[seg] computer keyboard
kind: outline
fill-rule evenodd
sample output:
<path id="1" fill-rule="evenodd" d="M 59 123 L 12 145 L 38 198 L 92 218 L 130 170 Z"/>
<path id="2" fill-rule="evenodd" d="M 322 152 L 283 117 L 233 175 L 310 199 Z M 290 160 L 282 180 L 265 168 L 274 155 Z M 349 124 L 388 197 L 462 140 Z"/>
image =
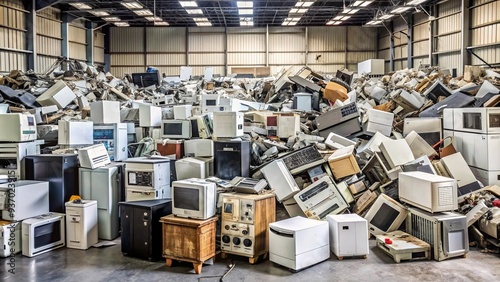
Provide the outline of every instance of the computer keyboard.
<path id="1" fill-rule="evenodd" d="M 323 163 L 324 162 L 323 156 L 319 152 L 314 146 L 308 146 L 295 151 L 287 155 L 282 158 L 288 170 L 293 174 L 300 172 Z"/>
<path id="2" fill-rule="evenodd" d="M 318 194 L 325 190 L 329 188 L 329 184 L 325 181 L 323 181 L 320 183 L 315 187 L 300 195 L 299 198 L 300 200 L 304 202 Z"/>

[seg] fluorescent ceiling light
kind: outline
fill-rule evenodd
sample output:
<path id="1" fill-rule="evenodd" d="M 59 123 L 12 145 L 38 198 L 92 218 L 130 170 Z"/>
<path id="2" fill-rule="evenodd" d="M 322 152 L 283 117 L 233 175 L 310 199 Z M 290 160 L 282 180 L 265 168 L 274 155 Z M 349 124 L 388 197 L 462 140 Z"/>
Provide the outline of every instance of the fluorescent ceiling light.
<path id="1" fill-rule="evenodd" d="M 300 2 L 302 1 L 298 2 L 295 5 L 295 7 L 309 7 L 313 5 L 311 4 L 315 3 L 310 1 L 304 2 Z"/>
<path id="2" fill-rule="evenodd" d="M 389 19 L 395 16 L 394 14 L 386 14 L 378 18 L 384 20 Z"/>
<path id="3" fill-rule="evenodd" d="M 128 27 L 130 26 L 129 23 L 125 22 L 114 22 L 114 25 L 120 27 Z"/>
<path id="4" fill-rule="evenodd" d="M 117 22 L 121 21 L 121 19 L 117 17 L 103 17 L 102 19 L 106 21 L 113 22 Z"/>
<path id="5" fill-rule="evenodd" d="M 382 21 L 378 20 L 373 20 L 369 22 L 368 21 L 367 25 L 378 25 L 382 23 Z"/>
<path id="6" fill-rule="evenodd" d="M 290 12 L 292 14 L 303 14 L 307 12 L 309 10 L 305 8 L 300 8 L 302 9 L 291 9 Z"/>
<path id="7" fill-rule="evenodd" d="M 374 1 L 363 1 L 365 2 L 361 4 L 361 7 L 365 7 L 372 3 Z"/>
<path id="8" fill-rule="evenodd" d="M 200 9 L 186 9 L 187 13 L 190 14 L 203 14 L 202 10 Z"/>
<path id="9" fill-rule="evenodd" d="M 93 14 L 95 16 L 102 17 L 111 15 L 107 12 L 103 11 L 89 11 L 89 13 Z"/>
<path id="10" fill-rule="evenodd" d="M 285 21 L 293 21 L 298 22 L 300 19 L 300 17 L 288 17 L 290 18 L 286 18 Z"/>
<path id="11" fill-rule="evenodd" d="M 406 11 L 412 8 L 410 7 L 399 7 L 401 8 L 397 8 L 391 11 L 391 13 L 398 14 Z"/>
<path id="12" fill-rule="evenodd" d="M 238 12 L 239 10 L 239 15 L 252 15 L 253 13 L 253 9 L 239 9 Z"/>
<path id="13" fill-rule="evenodd" d="M 139 10 L 133 10 L 133 11 L 136 15 L 143 16 L 149 16 L 154 14 L 149 10 L 147 9 L 141 9 Z"/>
<path id="14" fill-rule="evenodd" d="M 145 19 L 149 21 L 154 21 L 152 22 L 157 21 L 163 21 L 163 19 L 159 17 L 145 17 Z"/>
<path id="15" fill-rule="evenodd" d="M 355 7 L 359 6 L 365 2 L 363 1 L 356 1 L 351 5 Z"/>
<path id="16" fill-rule="evenodd" d="M 340 19 L 341 20 L 346 20 L 350 18 L 352 16 L 345 16 Z"/>
<path id="17" fill-rule="evenodd" d="M 292 22 L 290 22 L 286 25 L 294 26 L 299 22 L 294 21 Z"/>
<path id="18" fill-rule="evenodd" d="M 342 21 L 336 21 L 332 20 L 328 22 L 327 21 L 326 25 L 338 25 L 342 23 Z"/>
<path id="19" fill-rule="evenodd" d="M 196 25 L 199 26 L 211 26 L 213 25 L 209 22 L 196 22 Z"/>
<path id="20" fill-rule="evenodd" d="M 341 15 L 334 17 L 333 20 L 340 20 L 344 17 Z"/>
<path id="21" fill-rule="evenodd" d="M 427 0 L 413 0 L 409 2 L 408 1 L 407 5 L 418 5 L 426 1 Z"/>
<path id="22" fill-rule="evenodd" d="M 86 4 L 82 3 L 67 3 L 70 5 L 78 9 L 83 10 L 88 10 L 92 9 L 92 7 Z"/>
<path id="23" fill-rule="evenodd" d="M 154 24 L 156 26 L 168 26 L 169 24 L 168 22 L 162 21 L 155 21 Z"/>
<path id="24" fill-rule="evenodd" d="M 357 13 L 360 9 L 352 9 L 346 14 L 353 14 Z"/>
<path id="25" fill-rule="evenodd" d="M 237 2 L 237 7 L 240 8 L 253 8 L 253 2 L 251 1 L 237 1 L 236 4 Z"/>
<path id="26" fill-rule="evenodd" d="M 192 19 L 196 22 L 208 22 L 210 21 L 206 18 L 194 18 Z"/>
<path id="27" fill-rule="evenodd" d="M 179 1 L 180 5 L 183 7 L 198 7 L 197 3 L 194 1 Z"/>
<path id="28" fill-rule="evenodd" d="M 135 1 L 127 1 L 125 2 L 121 2 L 120 4 L 129 9 L 141 9 L 143 8 L 142 4 L 139 3 Z"/>

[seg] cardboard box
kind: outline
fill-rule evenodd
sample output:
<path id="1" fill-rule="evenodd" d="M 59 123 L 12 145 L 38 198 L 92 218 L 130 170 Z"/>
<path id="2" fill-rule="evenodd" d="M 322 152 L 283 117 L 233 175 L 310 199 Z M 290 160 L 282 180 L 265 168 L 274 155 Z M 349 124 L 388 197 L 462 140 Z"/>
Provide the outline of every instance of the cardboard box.
<path id="1" fill-rule="evenodd" d="M 349 99 L 349 97 L 347 94 L 347 89 L 341 85 L 334 82 L 328 82 L 323 92 L 324 96 L 324 97 L 332 102 L 336 102 L 334 101 L 339 100 L 343 102 Z"/>
<path id="2" fill-rule="evenodd" d="M 335 178 L 338 179 L 349 176 L 353 175 L 360 172 L 360 169 L 356 160 L 353 154 L 354 146 L 348 146 L 335 151 L 328 159 L 329 164 Z"/>

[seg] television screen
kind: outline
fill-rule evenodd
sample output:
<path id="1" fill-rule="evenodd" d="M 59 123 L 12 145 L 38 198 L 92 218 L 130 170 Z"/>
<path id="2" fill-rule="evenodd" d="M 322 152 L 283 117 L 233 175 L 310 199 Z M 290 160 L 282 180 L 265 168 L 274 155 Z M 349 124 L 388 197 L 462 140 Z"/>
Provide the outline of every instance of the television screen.
<path id="1" fill-rule="evenodd" d="M 353 73 L 345 71 L 337 70 L 336 77 L 343 81 L 348 85 L 350 85 L 353 77 Z"/>
<path id="2" fill-rule="evenodd" d="M 173 192 L 174 196 L 173 203 L 175 208 L 177 208 L 196 211 L 200 210 L 199 204 L 200 190 L 196 188 L 189 188 L 179 187 L 173 186 L 174 191 Z"/>
<path id="3" fill-rule="evenodd" d="M 383 203 L 370 222 L 370 224 L 374 225 L 377 228 L 383 231 L 387 231 L 399 215 L 399 212 L 388 205 L 384 203 Z"/>
<path id="4" fill-rule="evenodd" d="M 206 106 L 216 106 L 216 100 L 210 99 L 208 100 L 206 100 Z"/>
<path id="5" fill-rule="evenodd" d="M 148 87 L 152 85 L 160 85 L 160 81 L 159 74 L 158 72 L 154 72 L 152 73 L 132 73 L 132 80 L 134 84 L 140 87 Z"/>
<path id="6" fill-rule="evenodd" d="M 112 129 L 94 129 L 93 139 L 94 137 L 94 139 L 103 140 L 103 139 L 106 140 L 113 139 L 114 137 L 114 130 Z"/>
<path id="7" fill-rule="evenodd" d="M 182 130 L 183 124 L 181 123 L 164 123 L 164 130 L 163 134 L 166 135 L 182 135 Z"/>

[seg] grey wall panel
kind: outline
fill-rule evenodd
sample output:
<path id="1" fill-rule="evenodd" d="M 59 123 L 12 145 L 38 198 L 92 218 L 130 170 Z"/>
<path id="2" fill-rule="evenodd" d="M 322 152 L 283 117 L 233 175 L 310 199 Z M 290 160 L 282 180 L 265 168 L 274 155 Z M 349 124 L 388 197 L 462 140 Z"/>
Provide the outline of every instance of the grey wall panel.
<path id="1" fill-rule="evenodd" d="M 138 67 L 117 67 L 111 66 L 110 68 L 110 72 L 116 77 L 120 77 L 118 78 L 124 77 L 125 74 L 138 73 L 145 72 L 145 69 L 146 68 L 137 66 Z"/>
<path id="2" fill-rule="evenodd" d="M 296 52 L 298 53 L 270 53 L 269 56 L 269 64 L 274 65 L 305 65 L 305 53 L 300 53 Z"/>
<path id="3" fill-rule="evenodd" d="M 453 69 L 453 68 L 457 69 L 458 73 L 461 73 L 463 68 L 462 66 L 460 53 L 458 52 L 452 52 L 454 53 L 440 54 L 438 56 L 438 65 L 443 68 L 446 68 Z"/>
<path id="4" fill-rule="evenodd" d="M 114 66 L 131 66 L 135 65 L 144 67 L 145 63 L 144 59 L 145 61 L 144 55 L 130 54 L 113 54 L 111 57 L 111 65 Z"/>
<path id="5" fill-rule="evenodd" d="M 305 44 L 306 46 L 305 37 L 305 33 L 275 33 L 273 34 L 269 34 L 269 52 L 296 52 L 305 51 Z"/>
<path id="6" fill-rule="evenodd" d="M 147 61 L 147 65 L 158 66 L 185 66 L 186 64 L 186 59 L 185 54 L 158 54 L 154 53 L 156 54 L 148 54 L 146 55 Z"/>
<path id="7" fill-rule="evenodd" d="M 413 43 L 413 55 L 416 56 L 428 56 L 429 54 L 429 41 L 427 40 L 423 41 L 421 41 L 419 42 Z"/>
<path id="8" fill-rule="evenodd" d="M 165 53 L 170 52 L 183 52 L 186 48 L 186 28 L 180 27 L 151 27 L 146 29 L 147 47 L 147 52 L 161 52 Z"/>
<path id="9" fill-rule="evenodd" d="M 225 37 L 224 33 L 193 33 L 189 35 L 188 44 L 188 48 L 189 52 L 222 52 L 225 48 Z"/>
<path id="10" fill-rule="evenodd" d="M 188 56 L 189 65 L 194 66 L 207 66 L 224 65 L 224 54 L 222 53 L 200 54 L 192 53 Z"/>
<path id="11" fill-rule="evenodd" d="M 25 70 L 26 66 L 26 55 L 22 53 L 3 51 L 0 50 L 0 72 L 8 73 L 12 70 Z"/>
<path id="12" fill-rule="evenodd" d="M 116 52 L 144 52 L 144 29 L 141 27 L 129 27 L 125 28 L 115 27 L 110 27 L 110 48 L 111 53 Z"/>
<path id="13" fill-rule="evenodd" d="M 232 33 L 227 35 L 227 48 L 228 52 L 265 52 L 266 48 L 266 33 L 244 33 L 240 34 Z"/>
<path id="14" fill-rule="evenodd" d="M 347 40 L 346 39 L 346 27 L 308 27 L 308 47 L 310 52 L 319 51 L 344 51 L 346 47 Z"/>
<path id="15" fill-rule="evenodd" d="M 377 28 L 370 28 L 355 26 L 348 26 L 347 29 L 348 36 L 347 39 L 347 50 L 360 51 L 362 50 L 373 51 L 377 49 Z"/>
<path id="16" fill-rule="evenodd" d="M 309 52 L 307 58 L 307 63 L 310 64 L 339 64 L 344 65 L 346 60 L 346 56 L 345 52 Z M 315 68 L 317 67 L 312 67 Z"/>
<path id="17" fill-rule="evenodd" d="M 251 66 L 258 65 L 265 66 L 266 55 L 265 51 L 264 53 L 260 52 L 259 53 L 255 52 L 253 53 L 229 53 L 228 56 L 228 65 L 233 66 Z"/>

